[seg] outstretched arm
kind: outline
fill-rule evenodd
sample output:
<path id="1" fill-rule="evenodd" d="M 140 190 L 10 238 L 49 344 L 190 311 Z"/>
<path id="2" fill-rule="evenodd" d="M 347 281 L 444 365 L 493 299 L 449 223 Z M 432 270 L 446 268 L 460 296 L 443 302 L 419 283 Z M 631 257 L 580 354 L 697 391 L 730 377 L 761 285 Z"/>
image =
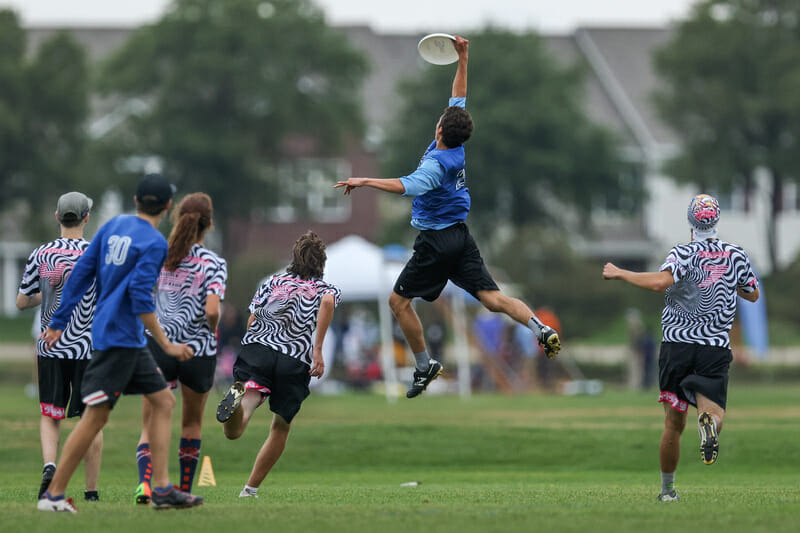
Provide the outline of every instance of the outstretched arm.
<path id="1" fill-rule="evenodd" d="M 401 194 L 405 193 L 405 188 L 399 178 L 368 178 L 354 177 L 343 181 L 339 181 L 333 186 L 336 188 L 345 187 L 344 194 L 349 195 L 354 188 L 366 186 L 392 193 Z"/>
<path id="2" fill-rule="evenodd" d="M 638 287 L 657 292 L 663 292 L 668 288 L 673 285 L 674 281 L 672 273 L 668 270 L 657 272 L 635 272 L 619 268 L 612 263 L 608 263 L 604 266 L 603 273 L 603 277 L 607 280 L 618 279 L 629 283 Z"/>
<path id="3" fill-rule="evenodd" d="M 451 97 L 466 97 L 467 93 L 467 75 L 468 49 L 469 41 L 459 36 L 455 36 L 455 41 L 454 45 L 459 57 L 457 70 L 454 78 Z"/>

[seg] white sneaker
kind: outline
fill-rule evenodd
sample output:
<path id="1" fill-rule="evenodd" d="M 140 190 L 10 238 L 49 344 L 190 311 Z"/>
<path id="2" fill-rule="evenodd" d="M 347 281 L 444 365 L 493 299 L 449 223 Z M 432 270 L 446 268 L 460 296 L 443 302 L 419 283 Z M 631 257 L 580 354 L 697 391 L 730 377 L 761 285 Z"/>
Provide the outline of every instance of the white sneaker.
<path id="1" fill-rule="evenodd" d="M 65 512 L 78 513 L 77 509 L 74 505 L 72 498 L 67 499 L 63 498 L 58 500 L 51 500 L 45 496 L 42 499 L 38 500 L 37 506 L 38 510 L 43 511 Z"/>
<path id="2" fill-rule="evenodd" d="M 239 495 L 239 498 L 247 498 L 249 497 L 258 498 L 258 495 L 256 491 L 252 491 L 247 488 L 243 488 Z"/>

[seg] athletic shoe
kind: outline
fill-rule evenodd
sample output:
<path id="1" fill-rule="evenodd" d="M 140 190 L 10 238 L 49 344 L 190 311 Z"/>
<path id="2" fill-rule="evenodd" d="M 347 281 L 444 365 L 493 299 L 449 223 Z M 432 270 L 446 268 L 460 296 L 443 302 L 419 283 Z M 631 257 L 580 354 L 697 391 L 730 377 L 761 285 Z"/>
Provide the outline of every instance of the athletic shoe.
<path id="1" fill-rule="evenodd" d="M 246 488 L 243 488 L 239 495 L 239 498 L 247 498 L 249 497 L 258 498 L 258 496 L 257 492 L 251 491 Z"/>
<path id="2" fill-rule="evenodd" d="M 202 505 L 205 500 L 201 497 L 195 496 L 186 492 L 181 491 L 177 487 L 173 486 L 167 494 L 160 494 L 154 490 L 151 495 L 151 507 L 156 510 L 173 509 L 184 509 Z"/>
<path id="3" fill-rule="evenodd" d="M 428 385 L 440 375 L 442 374 L 443 370 L 442 364 L 435 360 L 431 359 L 427 370 L 423 371 L 416 370 L 413 375 L 413 381 L 407 393 L 407 398 L 413 398 L 425 391 Z"/>
<path id="4" fill-rule="evenodd" d="M 100 500 L 98 491 L 91 491 L 85 490 L 84 493 L 84 500 L 86 501 L 97 502 Z"/>
<path id="5" fill-rule="evenodd" d="M 74 504 L 72 498 L 67 499 L 62 497 L 61 499 L 55 500 L 50 499 L 49 494 L 45 493 L 42 498 L 38 500 L 37 506 L 38 510 L 43 511 L 63 512 L 78 513 L 77 509 Z"/>
<path id="6" fill-rule="evenodd" d="M 713 464 L 717 459 L 719 448 L 719 441 L 715 422 L 709 413 L 703 412 L 698 419 L 698 428 L 701 441 L 700 448 L 702 461 L 708 465 Z"/>
<path id="7" fill-rule="evenodd" d="M 680 501 L 680 497 L 677 491 L 673 490 L 668 493 L 662 493 L 657 496 L 657 501 L 662 502 L 669 502 Z"/>
<path id="8" fill-rule="evenodd" d="M 245 393 L 245 388 L 242 382 L 236 381 L 230 388 L 224 397 L 220 402 L 217 409 L 216 417 L 219 422 L 223 423 L 229 420 L 239 406 Z"/>
<path id="9" fill-rule="evenodd" d="M 561 348 L 560 340 L 557 332 L 550 327 L 545 325 L 542 329 L 540 334 L 537 339 L 543 349 L 546 356 L 551 359 L 557 355 Z"/>
<path id="10" fill-rule="evenodd" d="M 43 467 L 42 479 L 39 492 L 37 499 L 41 499 L 48 488 L 55 474 L 56 468 L 53 464 L 48 464 Z"/>
<path id="11" fill-rule="evenodd" d="M 149 505 L 151 498 L 151 485 L 147 482 L 143 482 L 138 485 L 135 494 L 135 504 L 140 505 Z"/>

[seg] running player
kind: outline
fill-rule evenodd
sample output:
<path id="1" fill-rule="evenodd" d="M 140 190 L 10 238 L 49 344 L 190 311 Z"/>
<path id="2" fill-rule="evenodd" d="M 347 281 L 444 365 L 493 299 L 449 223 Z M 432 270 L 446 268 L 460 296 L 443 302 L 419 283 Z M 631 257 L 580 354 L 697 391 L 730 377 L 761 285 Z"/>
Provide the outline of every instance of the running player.
<path id="1" fill-rule="evenodd" d="M 673 484 L 680 453 L 679 440 L 686 424 L 688 404 L 697 407 L 701 457 L 705 464 L 713 464 L 718 457 L 719 441 L 726 405 L 729 366 L 732 360 L 729 334 L 736 311 L 737 295 L 754 303 L 759 297 L 758 282 L 745 251 L 740 247 L 718 239 L 719 204 L 715 198 L 702 194 L 692 199 L 688 209 L 688 218 L 691 229 L 691 242 L 673 247 L 658 272 L 630 272 L 607 262 L 603 270 L 604 279 L 620 279 L 640 288 L 666 293 L 662 321 L 663 337 L 659 359 L 659 401 L 664 403 L 665 425 L 660 444 L 660 459 L 662 486 L 658 501 L 681 500 Z"/>
<path id="2" fill-rule="evenodd" d="M 192 349 L 185 345 L 171 343 L 157 322 L 152 293 L 168 251 L 167 242 L 156 228 L 171 204 L 172 187 L 161 175 L 147 175 L 138 185 L 135 197 L 138 214 L 115 217 L 99 229 L 94 239 L 74 267 L 63 292 L 61 305 L 43 334 L 46 348 L 51 349 L 62 335 L 75 306 L 96 279 L 97 301 L 92 329 L 93 355 L 86 369 L 81 388 L 85 412 L 65 443 L 60 464 L 48 489 L 38 503 L 38 510 L 77 512 L 73 502 L 64 496 L 69 480 L 93 439 L 106 423 L 112 409 L 121 394 L 143 394 L 152 403 L 153 413 L 148 430 L 151 439 L 153 471 L 152 507 L 156 509 L 193 507 L 202 504 L 203 499 L 173 488 L 169 480 L 167 464 L 171 425 L 171 415 L 175 400 L 146 345 L 144 330 L 148 329 L 165 353 L 184 361 L 192 357 Z"/>
<path id="3" fill-rule="evenodd" d="M 268 438 L 258 453 L 249 478 L 239 497 L 257 497 L 258 488 L 284 450 L 292 421 L 309 393 L 310 377 L 320 378 L 324 372 L 322 345 L 336 306 L 340 298 L 340 290 L 322 280 L 326 259 L 324 242 L 312 231 L 308 231 L 297 240 L 293 249 L 293 259 L 285 274 L 271 276 L 260 287 L 252 300 L 247 328 L 233 371 L 235 382 L 219 404 L 216 417 L 223 425 L 225 436 L 232 440 L 241 437 L 256 408 L 269 398 L 270 409 L 274 414 Z M 316 335 L 312 346 L 312 336 L 316 329 Z"/>
<path id="4" fill-rule="evenodd" d="M 85 368 L 91 356 L 91 326 L 95 303 L 95 289 L 92 283 L 69 319 L 61 339 L 48 351 L 42 339 L 37 342 L 37 363 L 41 419 L 40 434 L 44 466 L 38 498 L 46 491 L 56 470 L 56 461 L 60 437 L 60 423 L 64 418 L 79 416 L 85 411 L 80 394 L 80 387 Z M 63 287 L 74 265 L 90 243 L 83 238 L 93 201 L 80 192 L 69 192 L 59 198 L 55 215 L 60 225 L 60 238 L 36 248 L 29 256 L 19 289 L 16 305 L 21 310 L 41 305 L 41 333 L 48 325 L 61 300 Z M 102 451 L 102 430 L 92 442 L 84 458 L 86 481 L 84 500 L 99 501 L 97 487 Z"/>
<path id="5" fill-rule="evenodd" d="M 540 321 L 529 307 L 520 300 L 502 294 L 486 268 L 476 244 L 465 223 L 471 203 L 466 183 L 464 143 L 470 138 L 473 128 L 472 118 L 466 110 L 468 41 L 456 35 L 455 45 L 459 58 L 449 104 L 435 126 L 435 139 L 427 148 L 416 171 L 405 177 L 388 179 L 354 178 L 338 182 L 334 187 L 345 187 L 344 194 L 350 194 L 354 188 L 366 186 L 401 195 L 414 196 L 411 225 L 420 230 L 414 245 L 414 254 L 398 277 L 389 301 L 392 310 L 415 357 L 416 369 L 407 397 L 412 398 L 420 394 L 443 370 L 441 363 L 431 358 L 427 350 L 419 317 L 411 305 L 413 298 L 421 297 L 428 301 L 436 300 L 449 279 L 470 293 L 490 311 L 503 313 L 532 330 L 549 358 L 555 357 L 561 347 L 557 332 Z"/>
<path id="6" fill-rule="evenodd" d="M 227 278 L 226 261 L 202 244 L 206 233 L 212 228 L 213 205 L 210 197 L 203 193 L 193 193 L 185 197 L 173 213 L 173 228 L 169 238 L 169 253 L 160 274 L 156 296 L 156 316 L 170 342 L 188 344 L 194 351 L 195 356 L 187 361 L 181 362 L 165 353 L 148 333 L 148 346 L 171 388 L 175 388 L 180 380 L 182 399 L 181 437 L 179 448 L 180 489 L 190 493 L 198 461 L 201 442 L 202 417 L 209 391 L 213 384 L 216 364 L 217 342 L 215 334 L 220 317 L 220 300 L 224 297 Z M 137 504 L 149 504 L 151 494 L 150 481 L 152 470 L 150 459 L 149 436 L 147 430 L 153 409 L 148 401 L 143 400 L 143 429 L 137 449 L 139 480 L 135 500 Z"/>

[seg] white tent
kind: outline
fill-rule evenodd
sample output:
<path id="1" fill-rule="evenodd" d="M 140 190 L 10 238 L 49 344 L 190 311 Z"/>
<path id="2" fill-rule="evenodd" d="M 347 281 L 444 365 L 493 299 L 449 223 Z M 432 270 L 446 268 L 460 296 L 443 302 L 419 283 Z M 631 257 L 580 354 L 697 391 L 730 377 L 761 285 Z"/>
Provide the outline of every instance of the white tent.
<path id="1" fill-rule="evenodd" d="M 342 292 L 342 302 L 377 302 L 379 313 L 379 325 L 381 333 L 381 359 L 387 397 L 389 401 L 395 402 L 398 382 L 392 346 L 392 335 L 391 312 L 388 303 L 395 281 L 404 267 L 403 263 L 386 259 L 383 249 L 358 236 L 352 235 L 328 245 L 326 250 L 327 258 L 324 280 L 337 286 Z M 459 356 L 459 386 L 462 396 L 469 396 L 469 348 L 463 335 L 458 335 L 456 339 L 462 339 L 456 349 Z M 459 321 L 458 327 L 465 328 L 464 309 L 465 292 L 453 286 L 447 292 L 452 295 L 455 319 Z"/>

